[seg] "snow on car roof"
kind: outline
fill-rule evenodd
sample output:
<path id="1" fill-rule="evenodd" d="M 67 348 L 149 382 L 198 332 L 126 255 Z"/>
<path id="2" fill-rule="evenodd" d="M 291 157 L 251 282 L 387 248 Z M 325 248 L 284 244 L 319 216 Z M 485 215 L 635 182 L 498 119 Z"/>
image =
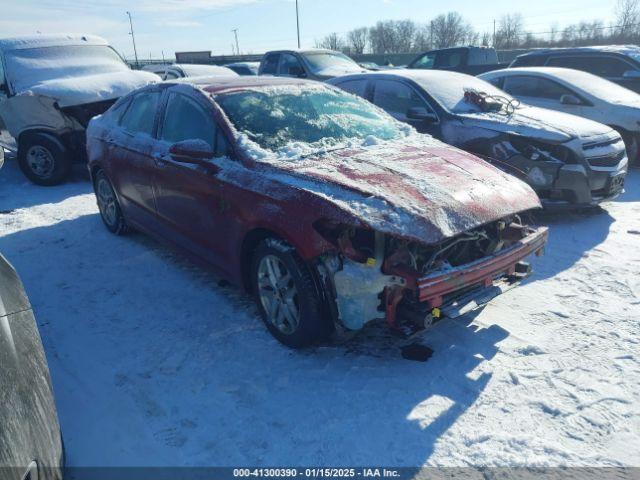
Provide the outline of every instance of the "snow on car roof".
<path id="1" fill-rule="evenodd" d="M 628 54 L 640 54 L 640 46 L 632 45 L 606 45 L 602 46 L 567 47 L 565 47 L 536 49 L 530 52 L 523 54 L 519 56 L 528 56 L 543 55 L 551 53 L 585 53 L 602 52 Z"/>
<path id="2" fill-rule="evenodd" d="M 640 96 L 635 92 L 603 78 L 584 71 L 569 68 L 551 67 L 516 67 L 483 73 L 477 77 L 486 80 L 502 77 L 520 75 L 533 75 L 563 82 L 574 89 L 578 89 L 581 93 L 613 103 L 617 104 L 640 105 Z"/>
<path id="3" fill-rule="evenodd" d="M 39 48 L 55 46 L 78 45 L 109 45 L 107 41 L 99 36 L 91 35 L 68 34 L 62 35 L 40 35 L 16 37 L 0 39 L 0 51 L 5 51 L 30 48 Z"/>

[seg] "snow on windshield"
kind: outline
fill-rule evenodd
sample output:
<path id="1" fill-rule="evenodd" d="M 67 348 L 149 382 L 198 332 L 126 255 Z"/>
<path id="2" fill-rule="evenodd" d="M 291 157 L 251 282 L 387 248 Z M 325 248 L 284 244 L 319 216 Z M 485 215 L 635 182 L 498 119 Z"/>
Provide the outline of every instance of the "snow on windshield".
<path id="1" fill-rule="evenodd" d="M 397 121 L 381 110 L 357 96 L 322 86 L 289 86 L 285 87 L 273 87 L 216 95 L 217 101 L 241 136 L 239 141 L 253 157 L 264 157 L 258 150 L 262 149 L 283 156 L 296 156 L 305 155 L 357 141 L 361 144 L 374 144 L 381 140 L 389 140 L 405 136 L 411 128 Z"/>
<path id="2" fill-rule="evenodd" d="M 305 53 L 304 56 L 312 71 L 316 74 L 325 70 L 335 68 L 346 71 L 360 72 L 362 69 L 358 64 L 344 54 L 336 52 L 314 52 L 312 53 Z"/>
<path id="3" fill-rule="evenodd" d="M 125 71 L 130 69 L 110 46 L 102 45 L 67 45 L 38 48 L 17 49 L 6 52 L 5 61 L 7 76 L 15 92 L 22 92 L 42 83 L 55 79 L 76 77 Z"/>
<path id="4" fill-rule="evenodd" d="M 510 95 L 487 82 L 472 76 L 450 72 L 450 74 L 439 78 L 423 78 L 417 77 L 412 79 L 415 81 L 444 108 L 449 111 L 455 113 L 470 113 L 483 112 L 483 109 L 475 103 L 465 100 L 465 91 L 472 90 L 491 96 L 499 97 L 505 100 L 505 104 L 514 100 Z"/>

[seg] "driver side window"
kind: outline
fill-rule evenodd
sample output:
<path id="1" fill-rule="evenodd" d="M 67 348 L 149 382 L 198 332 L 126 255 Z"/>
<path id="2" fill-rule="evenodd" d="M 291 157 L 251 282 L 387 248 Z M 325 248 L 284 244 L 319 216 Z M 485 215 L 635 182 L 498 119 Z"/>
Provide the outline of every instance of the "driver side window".
<path id="1" fill-rule="evenodd" d="M 224 156 L 227 151 L 226 141 L 218 128 L 211 114 L 207 111 L 193 99 L 180 93 L 170 93 L 161 129 L 160 139 L 172 144 L 186 140 L 200 139 L 208 143 L 215 152 L 215 156 Z"/>
<path id="2" fill-rule="evenodd" d="M 417 93 L 414 89 L 409 86 L 397 81 L 383 80 L 375 81 L 375 89 L 373 103 L 397 118 L 402 120 L 406 120 L 409 109 L 419 107 L 426 109 L 429 112 L 433 112 L 426 103 Z"/>

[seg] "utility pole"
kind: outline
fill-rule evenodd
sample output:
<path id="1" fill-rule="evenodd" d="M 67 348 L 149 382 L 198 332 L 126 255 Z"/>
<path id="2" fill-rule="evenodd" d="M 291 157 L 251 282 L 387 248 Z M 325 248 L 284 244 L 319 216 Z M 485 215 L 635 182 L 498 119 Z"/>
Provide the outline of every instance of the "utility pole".
<path id="1" fill-rule="evenodd" d="M 430 49 L 434 49 L 435 48 L 434 43 L 434 37 L 433 24 L 433 20 L 431 20 L 430 25 Z"/>
<path id="2" fill-rule="evenodd" d="M 297 34 L 297 41 L 298 49 L 302 48 L 301 47 L 300 38 L 300 32 L 299 17 L 298 0 L 296 0 L 296 14 Z"/>
<path id="3" fill-rule="evenodd" d="M 496 44 L 496 22 L 494 18 L 493 23 L 493 47 L 495 50 Z"/>
<path id="4" fill-rule="evenodd" d="M 130 35 L 132 36 L 132 40 L 133 44 L 136 67 L 139 67 L 136 45 L 135 41 L 134 32 L 132 24 L 132 20 L 131 15 L 129 11 L 126 12 L 127 16 L 128 15 L 130 23 Z"/>
<path id="5" fill-rule="evenodd" d="M 235 37 L 236 51 L 236 55 L 240 55 L 239 45 L 238 40 L 238 36 L 237 32 L 238 30 L 239 29 L 236 28 L 232 29 L 233 34 L 234 32 Z"/>

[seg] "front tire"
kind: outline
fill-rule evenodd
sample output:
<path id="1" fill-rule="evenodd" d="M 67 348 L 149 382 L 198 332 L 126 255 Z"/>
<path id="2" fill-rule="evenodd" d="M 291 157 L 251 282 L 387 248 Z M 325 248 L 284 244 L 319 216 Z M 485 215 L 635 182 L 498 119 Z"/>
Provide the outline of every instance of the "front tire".
<path id="1" fill-rule="evenodd" d="M 52 186 L 60 184 L 67 180 L 71 172 L 72 166 L 72 161 L 70 153 L 58 139 L 49 135 L 38 133 L 31 133 L 26 135 L 20 142 L 18 148 L 18 160 L 19 166 L 23 173 L 29 180 L 38 185 L 45 186 Z"/>
<path id="2" fill-rule="evenodd" d="M 116 235 L 123 235 L 129 231 L 123 215 L 116 195 L 111 183 L 104 172 L 101 170 L 96 173 L 94 183 L 94 188 L 101 217 L 107 229 Z"/>
<path id="3" fill-rule="evenodd" d="M 263 320 L 267 328 L 274 337 L 283 344 L 291 348 L 301 348 L 326 339 L 331 333 L 330 323 L 324 317 L 323 303 L 319 296 L 309 268 L 297 254 L 293 248 L 281 241 L 273 239 L 266 239 L 256 249 L 252 258 L 251 271 L 252 290 Z"/>

